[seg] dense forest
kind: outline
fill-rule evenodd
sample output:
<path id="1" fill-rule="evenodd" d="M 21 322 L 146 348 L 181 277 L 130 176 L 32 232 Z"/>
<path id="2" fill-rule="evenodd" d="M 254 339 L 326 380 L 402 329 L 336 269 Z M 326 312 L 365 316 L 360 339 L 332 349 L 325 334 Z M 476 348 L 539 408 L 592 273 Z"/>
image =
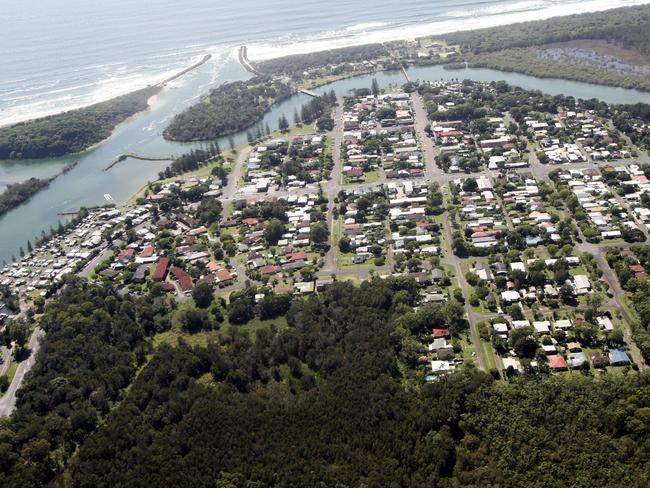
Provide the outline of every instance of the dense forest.
<path id="1" fill-rule="evenodd" d="M 636 6 L 607 10 L 607 11 L 567 16 L 483 29 L 446 34 L 441 37 L 451 44 L 457 44 L 474 53 L 497 51 L 508 48 L 536 46 L 549 43 L 583 39 L 599 39 L 611 41 L 624 47 L 644 53 L 650 53 L 650 38 L 647 34 L 650 27 L 650 6 Z"/>
<path id="2" fill-rule="evenodd" d="M 175 117 L 164 132 L 164 137 L 169 140 L 182 141 L 208 140 L 231 134 L 247 128 L 259 121 L 266 112 L 275 104 L 287 98 L 293 93 L 293 89 L 285 83 L 265 77 L 257 77 L 250 80 L 227 83 L 211 91 L 197 103 Z"/>
<path id="3" fill-rule="evenodd" d="M 116 126 L 132 115 L 147 109 L 149 98 L 161 91 L 159 86 L 150 87 L 83 108 L 63 113 L 0 128 L 0 159 L 24 159 L 53 157 L 80 152 L 109 137 Z"/>
<path id="4" fill-rule="evenodd" d="M 13 208 L 19 205 L 43 188 L 49 184 L 48 180 L 33 178 L 31 178 L 23 182 L 8 185 L 6 190 L 0 194 L 0 215 L 2 215 Z"/>
<path id="5" fill-rule="evenodd" d="M 251 335 L 232 325 L 202 346 L 191 346 L 182 338 L 176 346 L 164 345 L 150 351 L 147 336 L 169 328 L 170 305 L 163 296 L 123 297 L 106 287 L 70 281 L 57 301 L 47 307 L 42 323 L 47 332 L 41 355 L 19 396 L 17 412 L 0 426 L 0 485 L 11 487 L 44 485 L 86 487 L 118 486 L 257 487 L 270 486 L 377 487 L 440 486 L 647 486 L 649 473 L 650 385 L 647 378 L 633 373 L 595 379 L 589 373 L 499 381 L 469 366 L 440 383 L 424 384 L 417 375 L 413 376 L 403 361 L 415 335 L 424 334 L 431 326 L 464 327 L 454 304 L 428 306 L 414 312 L 416 288 L 412 280 L 399 278 L 366 282 L 359 287 L 338 282 L 318 297 L 272 300 L 274 311 L 286 311 L 286 326 L 262 325 Z M 214 329 L 210 314 L 197 314 L 197 322 L 209 321 Z"/>

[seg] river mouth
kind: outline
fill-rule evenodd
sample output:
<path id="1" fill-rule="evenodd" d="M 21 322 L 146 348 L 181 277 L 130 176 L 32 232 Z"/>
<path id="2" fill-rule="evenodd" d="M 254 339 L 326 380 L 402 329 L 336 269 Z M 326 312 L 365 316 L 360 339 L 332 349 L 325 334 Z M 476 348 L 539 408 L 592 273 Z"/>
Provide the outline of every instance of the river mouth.
<path id="1" fill-rule="evenodd" d="M 134 153 L 145 156 L 178 156 L 193 148 L 201 148 L 210 142 L 178 143 L 167 141 L 161 135 L 172 116 L 195 101 L 197 97 L 223 82 L 247 79 L 251 76 L 232 56 L 208 62 L 189 75 L 187 83 L 163 90 L 151 108 L 120 125 L 110 139 L 86 153 L 59 158 L 30 161 L 0 161 L 0 182 L 10 183 L 34 177 L 48 177 L 76 159 L 80 161 L 74 169 L 56 179 L 50 186 L 0 218 L 0 261 L 10 261 L 20 247 L 40 236 L 42 231 L 46 231 L 69 218 L 64 214 L 78 210 L 82 206 L 92 206 L 106 204 L 105 194 L 112 195 L 111 203 L 122 204 L 146 184 L 157 179 L 167 162 L 129 161 L 116 165 L 108 171 L 103 170 L 121 154 Z M 451 71 L 445 70 L 442 65 L 409 67 L 407 74 L 413 80 L 439 80 L 470 79 L 483 82 L 502 81 L 529 90 L 538 90 L 553 95 L 564 95 L 585 99 L 597 98 L 608 103 L 650 103 L 650 93 L 627 89 L 549 78 L 544 79 L 516 73 L 487 69 L 470 68 Z M 333 89 L 339 97 L 356 88 L 368 88 L 372 80 L 376 78 L 380 87 L 401 86 L 406 80 L 401 71 L 384 71 L 340 80 L 311 90 L 320 95 Z M 272 108 L 261 121 L 261 125 L 268 124 L 272 131 L 277 129 L 279 119 L 283 114 L 292 121 L 294 111 L 310 99 L 308 95 L 296 94 Z M 247 135 L 245 130 L 231 136 L 222 138 L 218 142 L 222 148 L 229 148 L 231 140 L 238 145 L 247 143 Z M 214 79 L 213 63 L 220 63 L 220 75 Z"/>

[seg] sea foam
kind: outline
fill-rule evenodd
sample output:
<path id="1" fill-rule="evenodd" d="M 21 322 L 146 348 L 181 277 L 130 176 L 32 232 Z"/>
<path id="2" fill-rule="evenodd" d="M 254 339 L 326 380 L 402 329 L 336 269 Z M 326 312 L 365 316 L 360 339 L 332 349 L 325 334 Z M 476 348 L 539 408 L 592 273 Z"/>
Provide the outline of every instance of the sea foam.
<path id="1" fill-rule="evenodd" d="M 647 4 L 648 0 L 576 0 L 572 1 L 544 0 L 533 0 L 502 5 L 453 10 L 447 13 L 439 20 L 421 23 L 395 26 L 388 24 L 385 28 L 356 31 L 346 29 L 328 32 L 325 36 L 321 33 L 311 36 L 286 42 L 253 43 L 249 45 L 248 55 L 251 60 L 260 61 L 295 54 L 302 54 L 359 45 L 406 39 L 411 39 L 460 31 L 471 30 L 528 21 L 548 19 L 552 17 L 607 10 L 620 7 Z"/>

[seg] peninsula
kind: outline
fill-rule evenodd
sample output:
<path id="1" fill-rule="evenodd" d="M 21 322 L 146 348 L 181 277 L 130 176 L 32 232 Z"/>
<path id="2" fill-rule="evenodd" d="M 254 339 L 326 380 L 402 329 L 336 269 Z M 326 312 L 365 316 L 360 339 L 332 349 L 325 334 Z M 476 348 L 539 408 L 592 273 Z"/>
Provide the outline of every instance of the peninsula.
<path id="1" fill-rule="evenodd" d="M 110 136 L 117 125 L 134 115 L 147 109 L 150 98 L 159 93 L 165 85 L 207 62 L 212 56 L 206 55 L 198 62 L 160 83 L 138 90 L 134 92 L 86 107 L 0 128 L 0 160 L 17 159 L 33 159 L 55 157 L 81 152 L 101 142 Z"/>

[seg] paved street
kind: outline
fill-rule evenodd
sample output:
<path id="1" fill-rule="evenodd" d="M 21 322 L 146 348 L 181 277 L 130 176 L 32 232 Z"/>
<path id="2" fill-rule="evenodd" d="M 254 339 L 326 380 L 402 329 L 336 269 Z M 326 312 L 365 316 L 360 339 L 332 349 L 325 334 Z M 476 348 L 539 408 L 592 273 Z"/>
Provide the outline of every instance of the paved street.
<path id="1" fill-rule="evenodd" d="M 12 413 L 16 403 L 16 392 L 19 390 L 26 375 L 34 364 L 36 360 L 37 354 L 40 348 L 40 339 L 46 334 L 40 328 L 36 328 L 32 334 L 27 346 L 30 351 L 30 356 L 19 364 L 13 380 L 8 389 L 0 399 L 0 417 L 4 417 L 8 416 Z"/>

